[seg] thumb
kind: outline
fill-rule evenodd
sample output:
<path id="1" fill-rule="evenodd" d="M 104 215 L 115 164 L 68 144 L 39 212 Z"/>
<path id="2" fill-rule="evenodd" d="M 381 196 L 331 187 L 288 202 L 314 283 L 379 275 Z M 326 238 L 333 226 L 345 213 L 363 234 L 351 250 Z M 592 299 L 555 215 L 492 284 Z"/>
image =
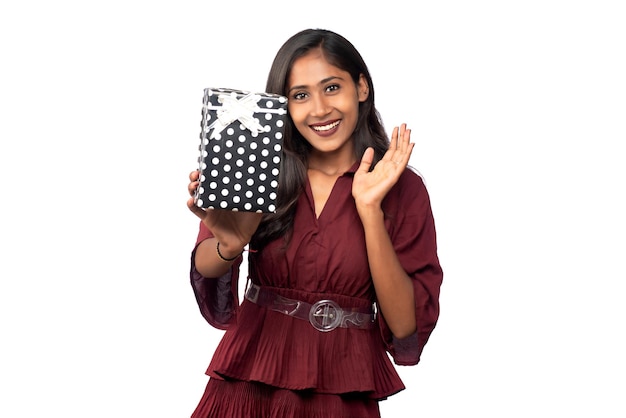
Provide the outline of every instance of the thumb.
<path id="1" fill-rule="evenodd" d="M 198 218 L 202 219 L 204 218 L 205 210 L 197 206 L 193 197 L 190 197 L 187 202 L 187 206 L 191 212 L 193 212 Z"/>
<path id="2" fill-rule="evenodd" d="M 373 160 L 374 155 L 374 151 L 372 147 L 368 147 L 365 151 L 361 160 L 361 162 L 357 170 L 357 172 L 367 173 L 371 167 Z"/>

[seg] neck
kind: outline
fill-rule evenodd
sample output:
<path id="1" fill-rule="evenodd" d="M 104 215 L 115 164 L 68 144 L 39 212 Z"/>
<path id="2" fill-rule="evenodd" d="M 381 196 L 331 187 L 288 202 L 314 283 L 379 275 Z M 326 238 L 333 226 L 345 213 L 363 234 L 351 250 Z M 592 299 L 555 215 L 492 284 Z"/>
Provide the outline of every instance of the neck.
<path id="1" fill-rule="evenodd" d="M 350 148 L 343 148 L 334 152 L 321 152 L 314 150 L 312 150 L 308 157 L 307 165 L 309 170 L 316 170 L 328 175 L 339 175 L 349 170 L 356 161 L 353 150 L 350 146 Z"/>
<path id="2" fill-rule="evenodd" d="M 353 157 L 349 159 L 331 159 L 326 157 L 321 159 L 309 158 L 308 163 L 308 169 L 318 171 L 330 176 L 335 176 L 340 175 L 344 173 L 350 169 L 357 160 Z"/>

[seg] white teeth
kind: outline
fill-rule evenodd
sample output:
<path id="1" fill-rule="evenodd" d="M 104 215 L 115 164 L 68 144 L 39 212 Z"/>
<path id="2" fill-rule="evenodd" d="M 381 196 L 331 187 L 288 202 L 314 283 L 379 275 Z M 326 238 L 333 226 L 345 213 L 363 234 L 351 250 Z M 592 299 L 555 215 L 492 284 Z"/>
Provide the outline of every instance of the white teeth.
<path id="1" fill-rule="evenodd" d="M 337 121 L 330 124 L 322 126 L 313 126 L 313 129 L 318 132 L 327 131 L 334 128 L 335 127 L 341 122 L 339 121 Z"/>

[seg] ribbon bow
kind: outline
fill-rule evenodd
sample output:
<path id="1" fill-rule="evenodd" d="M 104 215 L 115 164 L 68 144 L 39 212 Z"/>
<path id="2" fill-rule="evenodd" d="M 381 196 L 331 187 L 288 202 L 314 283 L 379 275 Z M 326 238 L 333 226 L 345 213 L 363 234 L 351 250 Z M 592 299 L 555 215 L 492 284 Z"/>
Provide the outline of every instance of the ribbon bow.
<path id="1" fill-rule="evenodd" d="M 250 93 L 238 100 L 234 92 L 229 95 L 225 94 L 220 94 L 217 101 L 223 105 L 217 109 L 217 118 L 207 129 L 209 130 L 214 129 L 209 139 L 213 139 L 232 123 L 237 120 L 255 135 L 265 130 L 265 129 L 253 115 L 256 112 L 262 111 L 257 104 L 261 98 L 259 94 Z"/>

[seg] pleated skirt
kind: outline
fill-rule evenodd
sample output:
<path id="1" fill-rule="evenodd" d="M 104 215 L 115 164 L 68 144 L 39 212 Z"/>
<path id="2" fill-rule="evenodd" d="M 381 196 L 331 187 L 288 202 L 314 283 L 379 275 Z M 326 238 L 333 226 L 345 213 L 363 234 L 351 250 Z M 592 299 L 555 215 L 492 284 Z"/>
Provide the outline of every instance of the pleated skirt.
<path id="1" fill-rule="evenodd" d="M 321 394 L 308 391 L 296 391 L 278 388 L 255 382 L 248 382 L 229 380 L 221 380 L 210 378 L 202 397 L 191 418 L 380 418 L 379 402 L 369 398 L 363 394 Z"/>

